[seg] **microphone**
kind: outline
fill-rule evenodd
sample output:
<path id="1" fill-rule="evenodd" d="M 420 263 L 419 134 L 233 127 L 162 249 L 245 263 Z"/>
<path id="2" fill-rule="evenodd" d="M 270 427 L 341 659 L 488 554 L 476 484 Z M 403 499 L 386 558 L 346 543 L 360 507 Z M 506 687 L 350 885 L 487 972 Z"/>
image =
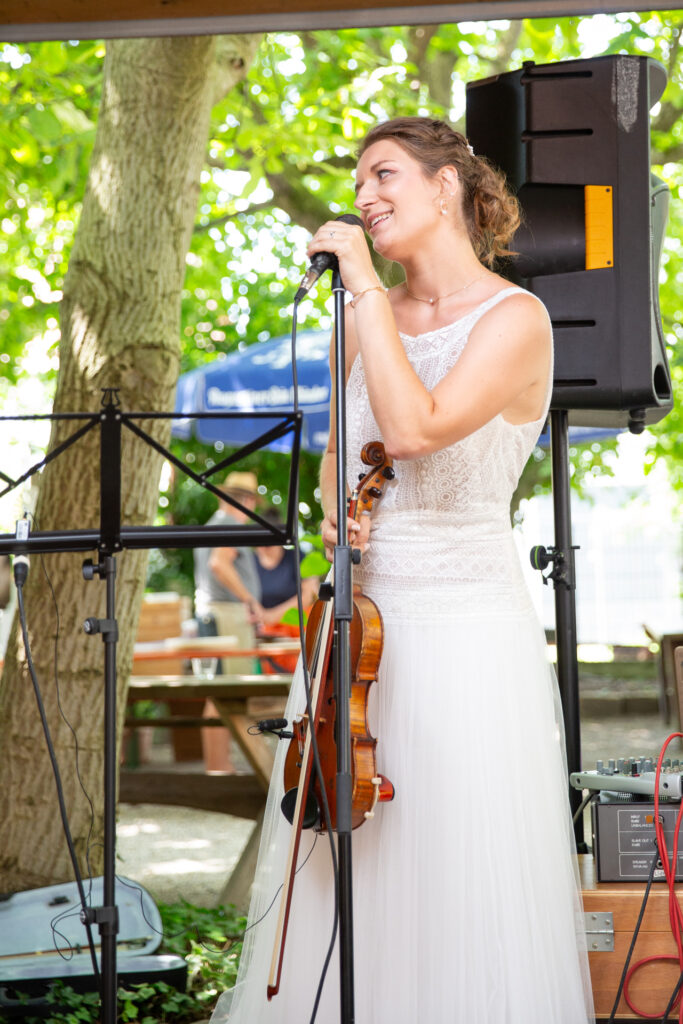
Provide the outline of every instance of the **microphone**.
<path id="1" fill-rule="evenodd" d="M 321 275 L 329 269 L 337 269 L 337 259 L 334 253 L 326 252 L 318 252 L 312 257 L 309 268 L 304 275 L 294 301 L 299 302 L 315 283 Z M 361 218 L 353 214 L 343 214 L 334 219 L 364 228 Z"/>

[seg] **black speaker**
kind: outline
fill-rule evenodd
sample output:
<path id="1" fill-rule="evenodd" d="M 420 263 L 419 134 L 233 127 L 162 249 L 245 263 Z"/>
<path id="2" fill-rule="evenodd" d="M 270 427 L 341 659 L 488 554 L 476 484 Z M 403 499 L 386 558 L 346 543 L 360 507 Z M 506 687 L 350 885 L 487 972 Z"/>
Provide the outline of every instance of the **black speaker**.
<path id="1" fill-rule="evenodd" d="M 552 408 L 570 410 L 569 423 L 592 426 L 629 427 L 636 432 L 664 417 L 674 403 L 659 308 L 658 273 L 668 211 L 669 188 L 650 172 L 650 110 L 664 92 L 667 74 L 659 63 L 648 57 L 613 55 L 544 65 L 526 63 L 521 69 L 467 84 L 466 133 L 476 154 L 487 157 L 504 172 L 521 205 L 524 220 L 511 245 L 518 254 L 503 272 L 543 300 L 552 320 L 555 339 L 555 368 Z"/>

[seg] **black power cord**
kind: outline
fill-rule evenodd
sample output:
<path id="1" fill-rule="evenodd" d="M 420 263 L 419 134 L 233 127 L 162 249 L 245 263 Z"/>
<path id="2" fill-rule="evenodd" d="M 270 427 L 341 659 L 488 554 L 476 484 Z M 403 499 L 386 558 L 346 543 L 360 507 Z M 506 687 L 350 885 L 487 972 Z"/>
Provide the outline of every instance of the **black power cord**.
<path id="1" fill-rule="evenodd" d="M 55 782 L 62 825 L 73 869 L 82 909 L 81 919 L 86 929 L 88 944 L 94 975 L 99 987 L 101 984 L 100 973 L 91 926 L 87 918 L 88 905 L 81 874 L 68 820 L 60 771 L 34 666 L 30 647 L 23 596 L 23 588 L 29 572 L 29 560 L 26 556 L 20 555 L 14 558 L 13 568 L 21 630 L 28 665 Z"/>
<path id="2" fill-rule="evenodd" d="M 639 913 L 634 930 L 631 942 L 624 964 L 615 1000 L 607 1024 L 613 1024 L 622 995 L 631 960 L 647 904 L 657 865 L 662 866 L 658 853 L 656 838 L 654 839 L 655 849 L 650 870 Z M 675 993 L 665 1013 L 664 1020 L 665 1020 L 675 997 Z"/>

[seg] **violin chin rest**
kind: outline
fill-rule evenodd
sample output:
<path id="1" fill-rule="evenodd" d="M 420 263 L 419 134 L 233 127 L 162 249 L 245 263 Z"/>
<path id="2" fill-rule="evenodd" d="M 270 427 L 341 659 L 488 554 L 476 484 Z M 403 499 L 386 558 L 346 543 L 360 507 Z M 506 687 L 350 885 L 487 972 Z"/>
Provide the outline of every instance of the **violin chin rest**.
<path id="1" fill-rule="evenodd" d="M 309 789 L 305 805 L 302 826 L 305 829 L 318 828 L 320 821 L 320 810 L 316 799 Z M 298 789 L 294 787 L 285 792 L 281 802 L 281 809 L 283 814 L 288 821 L 293 825 L 298 793 Z"/>

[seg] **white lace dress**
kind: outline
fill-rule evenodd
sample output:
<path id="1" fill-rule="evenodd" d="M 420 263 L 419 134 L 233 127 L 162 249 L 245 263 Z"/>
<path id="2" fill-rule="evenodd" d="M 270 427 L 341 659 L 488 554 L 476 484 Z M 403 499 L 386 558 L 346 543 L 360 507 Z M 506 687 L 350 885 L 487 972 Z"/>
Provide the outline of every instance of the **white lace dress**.
<path id="1" fill-rule="evenodd" d="M 592 1001 L 574 865 L 562 732 L 554 677 L 548 666 L 544 638 L 525 587 L 510 527 L 509 499 L 545 420 L 514 426 L 499 416 L 471 436 L 428 457 L 396 464 L 396 477 L 374 509 L 369 549 L 356 576 L 381 609 L 385 631 L 384 652 L 371 703 L 371 732 L 378 737 L 377 766 L 395 785 L 395 801 L 378 806 L 375 817 L 353 833 L 356 1024 L 583 1024 L 592 1019 Z M 266 912 L 282 880 L 290 829 L 280 813 L 281 767 L 277 763 L 271 789 L 250 916 L 241 969 L 235 993 L 222 996 L 212 1021 L 233 1024 L 307 1024 L 332 928 L 332 892 L 329 848 L 322 837 L 296 878 L 280 994 L 269 1003 L 265 997 L 278 904 Z M 451 326 L 416 337 L 401 335 L 409 360 L 426 386 L 431 389 L 457 361 L 478 318 L 516 289 L 505 289 Z M 363 444 L 381 437 L 367 399 L 361 360 L 357 358 L 347 383 L 349 480 L 355 482 L 363 468 L 358 456 Z M 339 1022 L 338 957 L 333 956 L 317 1017 L 318 1024 Z M 311 850 L 312 835 L 304 833 L 300 864 Z M 303 699 L 297 684 L 290 705 L 299 708 Z"/>

